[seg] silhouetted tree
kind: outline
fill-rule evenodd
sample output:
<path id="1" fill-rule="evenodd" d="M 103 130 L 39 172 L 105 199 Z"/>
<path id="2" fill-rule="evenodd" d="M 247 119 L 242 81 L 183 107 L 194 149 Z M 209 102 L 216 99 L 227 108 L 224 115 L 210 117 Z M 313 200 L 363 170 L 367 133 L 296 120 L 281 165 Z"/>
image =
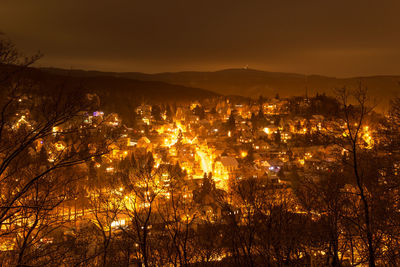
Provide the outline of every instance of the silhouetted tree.
<path id="1" fill-rule="evenodd" d="M 205 118 L 205 114 L 204 107 L 197 105 L 196 106 L 193 110 L 193 114 L 199 117 L 200 121 L 201 120 Z"/>
<path id="2" fill-rule="evenodd" d="M 236 129 L 236 121 L 233 113 L 231 113 L 227 122 L 227 126 L 228 130 L 233 131 Z"/>
<path id="3" fill-rule="evenodd" d="M 151 115 L 153 119 L 157 121 L 161 121 L 162 119 L 161 113 L 161 109 L 160 106 L 156 105 L 153 105 L 151 111 Z"/>

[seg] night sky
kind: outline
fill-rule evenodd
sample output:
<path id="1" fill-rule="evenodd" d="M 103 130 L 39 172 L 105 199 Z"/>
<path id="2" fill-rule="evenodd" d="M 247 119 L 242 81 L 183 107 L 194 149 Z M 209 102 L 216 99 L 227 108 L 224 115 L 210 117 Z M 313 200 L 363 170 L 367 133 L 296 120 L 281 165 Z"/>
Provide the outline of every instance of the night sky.
<path id="1" fill-rule="evenodd" d="M 0 0 L 0 31 L 7 35 L 27 55 L 39 50 L 45 55 L 38 65 L 43 66 L 120 71 L 156 72 L 190 70 L 211 70 L 248 67 L 261 70 L 340 76 L 353 76 L 387 74 L 400 74 L 400 1 L 340 0 L 275 0 L 124 0 Z"/>

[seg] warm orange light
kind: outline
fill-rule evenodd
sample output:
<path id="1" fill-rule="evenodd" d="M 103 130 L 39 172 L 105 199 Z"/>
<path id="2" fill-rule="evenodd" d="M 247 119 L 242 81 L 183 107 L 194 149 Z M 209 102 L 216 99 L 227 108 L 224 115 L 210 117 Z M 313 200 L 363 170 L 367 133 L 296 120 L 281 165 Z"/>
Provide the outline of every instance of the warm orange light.
<path id="1" fill-rule="evenodd" d="M 56 143 L 55 146 L 57 151 L 61 151 L 65 149 L 65 146 L 61 143 Z"/>

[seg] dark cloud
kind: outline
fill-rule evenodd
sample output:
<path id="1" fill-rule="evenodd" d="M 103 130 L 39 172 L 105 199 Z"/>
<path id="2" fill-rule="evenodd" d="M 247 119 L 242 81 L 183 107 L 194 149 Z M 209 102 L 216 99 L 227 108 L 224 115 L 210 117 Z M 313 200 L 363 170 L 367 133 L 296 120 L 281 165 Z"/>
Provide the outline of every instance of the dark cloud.
<path id="1" fill-rule="evenodd" d="M 53 66 L 124 71 L 140 71 L 149 72 L 189 70 L 211 70 L 223 68 L 248 66 L 274 71 L 301 72 L 343 76 L 381 74 L 400 74 L 400 32 L 399 1 L 338 0 L 334 1 L 308 0 L 189 0 L 84 0 L 80 1 L 60 0 L 2 0 L 0 6 L 0 30 L 6 33 L 23 50 L 29 53 L 39 50 L 46 55 L 39 63 L 44 66 Z"/>

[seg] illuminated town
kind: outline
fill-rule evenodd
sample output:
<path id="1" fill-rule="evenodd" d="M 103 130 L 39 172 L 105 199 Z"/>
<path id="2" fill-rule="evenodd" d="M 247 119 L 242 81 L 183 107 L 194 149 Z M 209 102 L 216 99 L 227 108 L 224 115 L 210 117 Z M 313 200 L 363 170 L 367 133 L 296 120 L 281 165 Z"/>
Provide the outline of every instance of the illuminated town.
<path id="1" fill-rule="evenodd" d="M 79 152 L 80 145 L 74 144 L 66 133 L 76 126 L 81 134 L 86 130 L 98 133 L 105 132 L 109 137 L 105 150 L 97 155 L 99 140 L 89 136 L 84 137 L 94 141 L 86 144 L 90 157 L 83 161 L 76 162 L 72 171 L 84 176 L 85 183 L 76 184 L 77 188 L 49 210 L 37 210 L 51 216 L 55 224 L 63 227 L 62 235 L 67 239 L 90 230 L 104 234 L 93 238 L 112 243 L 105 248 L 100 244 L 89 243 L 95 251 L 109 250 L 115 258 L 127 248 L 130 256 L 125 260 L 138 263 L 147 260 L 150 265 L 159 265 L 151 255 L 155 253 L 168 253 L 155 258 L 161 261 L 163 257 L 174 256 L 176 265 L 223 262 L 228 262 L 239 255 L 239 260 L 250 252 L 255 261 L 259 261 L 257 250 L 261 248 L 259 243 L 250 244 L 252 251 L 234 252 L 227 241 L 232 233 L 245 242 L 251 242 L 246 238 L 257 238 L 257 215 L 269 216 L 278 209 L 281 216 L 288 216 L 296 223 L 304 224 L 303 231 L 309 227 L 322 227 L 330 211 L 307 202 L 313 197 L 302 195 L 307 186 L 317 186 L 321 183 L 327 183 L 328 176 L 344 175 L 346 170 L 338 168 L 341 160 L 348 160 L 351 146 L 338 142 L 356 134 L 359 139 L 356 144 L 360 150 L 375 151 L 380 147 L 379 136 L 384 130 L 375 126 L 389 119 L 375 112 L 364 117 L 361 125 L 339 118 L 342 106 L 335 98 L 318 94 L 314 97 L 268 98 L 261 97 L 257 100 L 222 97 L 171 104 L 141 104 L 131 108 L 134 115 L 133 127 L 125 124 L 118 114 L 101 111 L 79 111 L 77 121 L 55 124 L 44 137 L 33 139 L 29 153 L 34 157 L 44 157 L 53 167 L 63 163 L 63 158 L 72 150 Z M 7 218 L 3 221 L 2 230 L 5 234 L 16 226 L 26 226 L 35 234 L 29 241 L 31 247 L 49 246 L 60 241 L 52 230 L 42 231 L 38 225 L 44 222 L 36 217 L 17 217 L 14 222 Z M 16 100 L 21 108 L 15 115 L 9 131 L 16 133 L 34 128 L 39 124 L 31 119 L 31 112 L 25 108 L 31 97 L 24 96 Z M 289 256 L 294 263 L 310 260 L 321 262 L 329 252 L 322 247 L 305 247 L 301 249 L 297 247 Z M 364 260 L 360 251 L 350 251 L 345 247 L 336 254 L 345 263 Z M 7 233 L 1 248 L 4 253 L 18 250 L 20 237 Z M 165 242 L 176 242 L 176 251 L 170 252 L 158 248 L 159 238 L 168 236 L 180 239 Z M 210 227 L 216 232 L 211 246 L 204 244 L 208 240 L 197 240 L 197 234 Z M 357 192 L 357 186 L 349 180 L 340 184 L 340 191 Z M 114 243 L 130 237 L 132 246 L 115 250 Z M 343 228 L 338 234 L 337 241 L 340 246 L 346 246 L 346 233 Z M 355 247 L 363 241 L 354 237 Z M 182 252 L 187 253 L 184 259 L 177 258 Z M 58 188 L 52 188 L 51 194 L 58 194 Z M 342 213 L 352 212 L 346 205 Z M 288 232 L 278 232 L 281 239 Z M 98 257 L 92 264 L 102 264 Z M 88 95 L 86 99 L 94 99 L 96 95 Z"/>
<path id="2" fill-rule="evenodd" d="M 400 1 L 270 1 L 266 0 L 242 1 L 209 0 L 195 1 L 131 1 L 3 0 L 0 5 L 0 266 L 31 267 L 41 266 L 82 267 L 259 267 L 353 267 L 400 266 L 400 95 L 399 54 Z"/>

